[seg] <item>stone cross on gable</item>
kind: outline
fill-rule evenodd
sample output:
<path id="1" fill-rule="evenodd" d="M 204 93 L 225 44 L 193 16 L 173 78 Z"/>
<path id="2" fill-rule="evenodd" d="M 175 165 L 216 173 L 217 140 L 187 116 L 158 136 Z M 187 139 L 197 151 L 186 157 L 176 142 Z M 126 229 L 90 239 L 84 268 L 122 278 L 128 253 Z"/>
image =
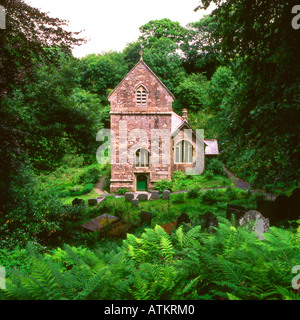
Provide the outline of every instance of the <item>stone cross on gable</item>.
<path id="1" fill-rule="evenodd" d="M 139 55 L 140 53 L 140 60 L 143 60 L 143 56 L 142 58 L 143 54 L 143 50 L 140 50 Z"/>

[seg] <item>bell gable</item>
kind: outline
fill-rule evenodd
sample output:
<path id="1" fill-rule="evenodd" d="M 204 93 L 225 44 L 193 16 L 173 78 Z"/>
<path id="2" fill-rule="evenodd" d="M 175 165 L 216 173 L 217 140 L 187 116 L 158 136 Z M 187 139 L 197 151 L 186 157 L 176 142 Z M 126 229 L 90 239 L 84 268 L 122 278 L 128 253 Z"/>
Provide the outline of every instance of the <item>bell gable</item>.
<path id="1" fill-rule="evenodd" d="M 124 78 L 108 97 L 111 105 L 111 113 L 134 112 L 142 113 L 147 112 L 172 112 L 172 104 L 174 97 L 172 94 L 161 81 L 146 64 L 142 59 L 141 59 L 129 73 Z"/>

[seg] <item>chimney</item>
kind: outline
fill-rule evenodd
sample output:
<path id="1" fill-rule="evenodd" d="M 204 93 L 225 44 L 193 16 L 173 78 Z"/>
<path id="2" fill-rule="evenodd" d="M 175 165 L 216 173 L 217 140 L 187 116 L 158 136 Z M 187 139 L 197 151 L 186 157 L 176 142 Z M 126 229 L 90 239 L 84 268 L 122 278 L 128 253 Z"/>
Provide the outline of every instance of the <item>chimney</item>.
<path id="1" fill-rule="evenodd" d="M 182 111 L 182 119 L 187 122 L 188 122 L 187 110 L 185 107 Z"/>

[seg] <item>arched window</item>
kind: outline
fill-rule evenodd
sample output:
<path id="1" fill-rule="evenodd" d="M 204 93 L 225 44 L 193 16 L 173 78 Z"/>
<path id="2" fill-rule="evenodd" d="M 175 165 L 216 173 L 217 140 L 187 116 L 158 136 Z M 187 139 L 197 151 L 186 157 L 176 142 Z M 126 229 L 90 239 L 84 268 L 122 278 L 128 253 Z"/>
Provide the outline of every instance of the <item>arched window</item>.
<path id="1" fill-rule="evenodd" d="M 148 150 L 144 149 L 140 149 L 136 151 L 136 167 L 149 167 L 149 154 Z"/>
<path id="2" fill-rule="evenodd" d="M 147 92 L 144 86 L 140 85 L 142 86 L 139 86 L 136 92 L 136 104 L 140 106 L 146 105 L 147 99 Z"/>
<path id="3" fill-rule="evenodd" d="M 193 161 L 193 147 L 191 142 L 184 140 L 180 140 L 175 146 L 175 163 L 192 163 Z"/>

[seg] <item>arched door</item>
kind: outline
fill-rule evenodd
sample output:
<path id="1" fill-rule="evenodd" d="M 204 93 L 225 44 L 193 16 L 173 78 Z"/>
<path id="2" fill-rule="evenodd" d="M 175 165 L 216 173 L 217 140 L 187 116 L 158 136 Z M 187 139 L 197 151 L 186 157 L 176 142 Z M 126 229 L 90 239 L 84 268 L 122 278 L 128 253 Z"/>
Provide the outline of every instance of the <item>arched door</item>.
<path id="1" fill-rule="evenodd" d="M 137 183 L 136 189 L 138 190 L 136 191 L 147 191 L 147 176 L 145 175 L 138 175 L 136 179 Z"/>

